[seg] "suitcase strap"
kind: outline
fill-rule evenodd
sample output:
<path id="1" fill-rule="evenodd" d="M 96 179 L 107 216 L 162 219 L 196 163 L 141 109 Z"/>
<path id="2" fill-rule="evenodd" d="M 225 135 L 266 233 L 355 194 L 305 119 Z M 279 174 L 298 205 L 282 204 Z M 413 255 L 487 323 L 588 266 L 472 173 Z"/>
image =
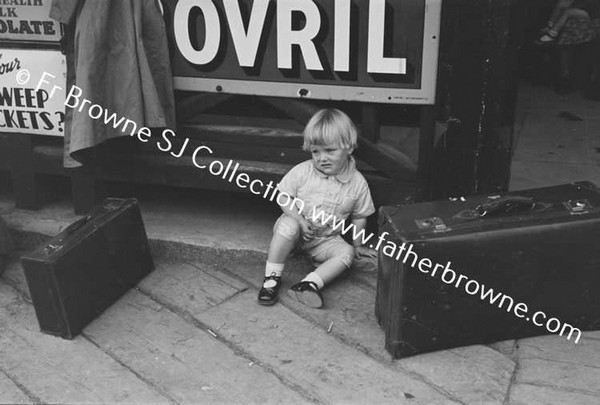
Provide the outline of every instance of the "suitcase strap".
<path id="1" fill-rule="evenodd" d="M 537 204 L 532 197 L 518 196 L 505 196 L 487 203 L 481 204 L 474 209 L 478 214 L 479 218 L 504 215 L 506 214 L 517 213 L 532 211 L 536 208 Z"/>
<path id="2" fill-rule="evenodd" d="M 472 209 L 462 210 L 450 218 L 449 224 L 440 218 L 436 217 L 415 220 L 417 227 L 422 231 L 431 231 L 434 233 L 443 233 L 453 230 L 457 230 L 471 225 L 473 221 L 504 217 L 505 222 L 512 222 L 510 218 L 514 218 L 517 222 L 521 220 L 521 216 L 516 214 L 535 213 L 537 219 L 551 218 L 564 216 L 565 212 L 571 215 L 583 215 L 594 211 L 594 208 L 588 199 L 569 200 L 554 204 L 542 202 L 537 202 L 531 197 L 513 195 L 499 198 L 491 202 L 481 204 Z M 451 221 L 458 220 L 459 222 Z"/>

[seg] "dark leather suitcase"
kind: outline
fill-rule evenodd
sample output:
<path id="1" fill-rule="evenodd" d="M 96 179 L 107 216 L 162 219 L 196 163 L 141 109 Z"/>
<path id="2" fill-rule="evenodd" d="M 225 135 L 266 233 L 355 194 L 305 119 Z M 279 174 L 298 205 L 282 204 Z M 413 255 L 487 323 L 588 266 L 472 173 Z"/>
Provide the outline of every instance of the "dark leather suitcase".
<path id="1" fill-rule="evenodd" d="M 378 280 L 375 313 L 385 332 L 386 349 L 396 358 L 447 348 L 555 333 L 577 343 L 582 334 L 571 327 L 581 330 L 600 329 L 600 192 L 589 181 L 552 187 L 521 191 L 500 196 L 479 196 L 401 206 L 381 207 L 379 215 L 380 234 L 385 237 L 379 248 Z M 457 274 L 453 280 L 450 271 L 442 278 L 446 266 Z M 410 246 L 417 256 L 406 253 Z M 399 254 L 403 242 L 405 250 Z M 493 294 L 486 293 L 491 287 Z"/>
<path id="2" fill-rule="evenodd" d="M 78 335 L 82 329 L 149 273 L 154 267 L 138 203 L 135 199 L 116 199 L 110 198 L 93 208 L 87 216 L 77 221 L 52 239 L 29 254 L 21 257 L 26 279 L 40 328 L 43 332 L 71 339 Z"/>

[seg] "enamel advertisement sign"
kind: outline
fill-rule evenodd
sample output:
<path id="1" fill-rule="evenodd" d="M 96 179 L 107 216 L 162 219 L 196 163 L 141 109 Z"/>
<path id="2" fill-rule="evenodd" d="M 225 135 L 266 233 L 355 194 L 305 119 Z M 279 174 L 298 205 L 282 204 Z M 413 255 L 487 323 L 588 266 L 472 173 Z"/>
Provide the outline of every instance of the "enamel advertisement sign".
<path id="1" fill-rule="evenodd" d="M 368 102 L 410 104 L 433 104 L 436 84 L 441 0 L 166 0 L 165 17 L 171 46 L 174 81 L 177 89 L 199 91 L 315 99 L 345 100 Z"/>
<path id="2" fill-rule="evenodd" d="M 58 42 L 61 38 L 61 31 L 60 24 L 49 17 L 50 7 L 53 0 L 2 0 L 0 3 L 0 40 L 30 41 L 43 42 Z"/>
<path id="3" fill-rule="evenodd" d="M 66 64 L 65 57 L 60 51 L 50 50 L 34 50 L 0 49 L 0 132 L 22 133 L 46 135 L 63 136 L 65 113 Z M 52 82 L 53 86 L 47 86 L 47 82 Z"/>

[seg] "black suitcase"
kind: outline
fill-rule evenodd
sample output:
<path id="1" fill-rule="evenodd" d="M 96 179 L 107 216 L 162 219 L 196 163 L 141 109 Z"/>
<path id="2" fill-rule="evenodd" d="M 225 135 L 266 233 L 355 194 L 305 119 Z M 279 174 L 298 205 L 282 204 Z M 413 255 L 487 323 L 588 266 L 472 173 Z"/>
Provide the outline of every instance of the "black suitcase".
<path id="1" fill-rule="evenodd" d="M 401 206 L 381 207 L 379 214 L 380 233 L 378 275 L 375 314 L 385 333 L 386 348 L 395 358 L 447 348 L 555 333 L 576 344 L 581 337 L 580 331 L 600 328 L 600 192 L 591 182 L 579 183 L 521 191 L 500 196 L 479 196 Z"/>
<path id="2" fill-rule="evenodd" d="M 109 198 L 91 210 L 89 214 L 71 225 L 58 235 L 31 253 L 22 257 L 22 262 L 26 279 L 41 331 L 72 340 L 82 329 L 155 268 L 154 267 L 138 203 L 135 199 L 119 199 Z"/>

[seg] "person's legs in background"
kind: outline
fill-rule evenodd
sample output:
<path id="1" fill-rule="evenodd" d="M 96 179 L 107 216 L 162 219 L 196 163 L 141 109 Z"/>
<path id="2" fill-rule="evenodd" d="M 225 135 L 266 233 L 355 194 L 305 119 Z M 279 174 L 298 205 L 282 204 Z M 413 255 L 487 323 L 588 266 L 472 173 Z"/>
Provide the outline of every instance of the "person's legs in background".
<path id="1" fill-rule="evenodd" d="M 542 29 L 541 33 L 542 33 L 541 37 L 535 41 L 539 45 L 554 43 L 565 26 L 568 20 L 572 19 L 585 20 L 589 20 L 590 17 L 587 11 L 571 6 L 575 5 L 573 0 L 560 0 L 557 4 L 552 13 L 546 27 Z"/>

